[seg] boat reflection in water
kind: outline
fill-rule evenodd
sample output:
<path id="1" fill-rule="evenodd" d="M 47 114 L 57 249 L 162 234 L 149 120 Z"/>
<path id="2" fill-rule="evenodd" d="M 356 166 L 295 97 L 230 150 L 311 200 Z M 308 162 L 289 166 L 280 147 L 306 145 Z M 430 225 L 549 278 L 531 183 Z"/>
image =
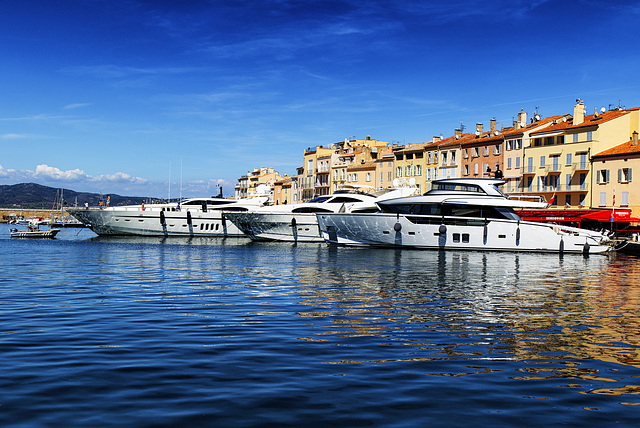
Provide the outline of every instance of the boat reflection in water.
<path id="1" fill-rule="evenodd" d="M 321 263 L 326 266 L 320 279 L 314 267 L 309 267 L 301 300 L 309 308 L 298 313 L 309 321 L 311 335 L 302 339 L 312 342 L 319 341 L 352 347 L 348 358 L 325 361 L 329 364 L 365 364 L 401 363 L 410 364 L 405 370 L 436 376 L 486 375 L 496 370 L 510 372 L 511 379 L 585 381 L 578 391 L 585 393 L 603 393 L 604 383 L 610 394 L 638 394 L 640 387 L 630 392 L 626 385 L 616 385 L 617 378 L 629 375 L 619 368 L 640 369 L 640 335 L 637 330 L 640 320 L 640 266 L 627 256 L 595 257 L 524 253 L 396 250 L 384 249 L 361 249 L 334 247 L 323 258 Z M 380 350 L 375 359 L 364 348 L 377 345 Z M 602 363 L 611 364 L 621 372 L 603 372 Z M 352 267 L 367 259 L 366 268 Z"/>
<path id="2" fill-rule="evenodd" d="M 505 181 L 493 179 L 444 179 L 433 181 L 432 190 L 421 196 L 394 199 L 376 202 L 382 212 L 365 214 L 353 213 L 317 213 L 318 224 L 323 237 L 328 243 L 356 246 L 371 246 L 404 247 L 429 249 L 488 250 L 529 252 L 604 253 L 611 249 L 608 238 L 599 232 L 576 228 L 522 221 L 513 209 L 533 209 L 546 207 L 547 203 L 510 199 L 497 188 Z"/>

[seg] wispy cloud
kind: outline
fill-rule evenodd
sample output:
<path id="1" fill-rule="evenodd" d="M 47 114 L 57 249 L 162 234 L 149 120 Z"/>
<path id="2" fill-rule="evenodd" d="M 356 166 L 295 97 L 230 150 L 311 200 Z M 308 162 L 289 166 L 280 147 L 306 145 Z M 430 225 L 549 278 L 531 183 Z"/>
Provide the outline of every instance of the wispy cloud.
<path id="1" fill-rule="evenodd" d="M 81 108 L 86 107 L 92 105 L 89 103 L 75 103 L 73 104 L 69 104 L 64 106 L 63 109 L 69 110 Z"/>

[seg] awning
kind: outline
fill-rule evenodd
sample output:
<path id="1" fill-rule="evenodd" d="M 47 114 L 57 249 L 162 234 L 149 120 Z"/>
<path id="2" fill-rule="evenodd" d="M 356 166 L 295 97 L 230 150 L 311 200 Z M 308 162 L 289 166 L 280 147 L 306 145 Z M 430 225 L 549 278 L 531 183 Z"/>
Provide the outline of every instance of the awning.
<path id="1" fill-rule="evenodd" d="M 570 209 L 566 210 L 558 209 L 549 209 L 545 210 L 524 210 L 519 212 L 520 217 L 526 221 L 535 221 L 561 223 L 566 222 L 580 222 L 586 220 L 607 223 L 611 222 L 620 223 L 636 223 L 640 222 L 640 218 L 630 216 L 632 211 L 627 209 L 621 210 L 592 210 Z"/>
<path id="2" fill-rule="evenodd" d="M 637 217 L 631 217 L 629 210 L 600 210 L 598 211 L 592 212 L 584 215 L 582 219 L 593 220 L 600 222 L 621 222 L 625 223 L 638 222 L 640 221 Z"/>

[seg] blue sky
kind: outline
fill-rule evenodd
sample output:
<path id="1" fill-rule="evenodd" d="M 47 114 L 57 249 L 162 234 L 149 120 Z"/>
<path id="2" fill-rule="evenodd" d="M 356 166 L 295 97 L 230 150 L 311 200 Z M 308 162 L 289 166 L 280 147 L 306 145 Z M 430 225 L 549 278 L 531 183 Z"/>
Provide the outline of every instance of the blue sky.
<path id="1" fill-rule="evenodd" d="M 450 136 L 462 121 L 470 132 L 478 122 L 510 125 L 522 108 L 531 116 L 537 107 L 542 117 L 573 112 L 576 97 L 584 100 L 588 112 L 611 105 L 640 106 L 640 26 L 640 2 L 512 0 L 481 2 L 473 0 L 427 1 L 331 1 L 246 0 L 242 1 L 40 0 L 4 0 L 0 4 L 0 184 L 31 182 L 81 191 L 167 197 L 171 177 L 171 196 L 207 196 L 216 193 L 217 183 L 230 195 L 238 178 L 255 167 L 268 166 L 291 176 L 302 163 L 305 148 L 368 135 L 388 142 L 419 143 L 438 135 Z"/>

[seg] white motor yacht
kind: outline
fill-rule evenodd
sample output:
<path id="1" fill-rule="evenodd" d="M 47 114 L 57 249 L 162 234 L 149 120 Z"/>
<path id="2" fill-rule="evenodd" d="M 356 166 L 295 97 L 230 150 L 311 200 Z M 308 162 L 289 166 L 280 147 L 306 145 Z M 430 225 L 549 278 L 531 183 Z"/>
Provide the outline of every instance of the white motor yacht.
<path id="1" fill-rule="evenodd" d="M 390 199 L 376 202 L 381 212 L 373 213 L 317 213 L 317 219 L 323 238 L 329 243 L 356 246 L 404 247 L 445 250 L 450 249 L 574 253 L 604 253 L 611 249 L 608 238 L 600 232 L 551 224 L 522 221 L 515 210 L 520 209 L 538 209 L 547 207 L 547 203 L 510 199 L 497 188 L 505 181 L 494 179 L 443 179 L 433 181 L 431 190 L 421 196 L 398 199 Z"/>
<path id="2" fill-rule="evenodd" d="M 197 198 L 184 200 L 178 203 L 162 203 L 143 205 L 115 206 L 103 208 L 81 208 L 67 209 L 68 213 L 99 235 L 131 235 L 154 236 L 244 236 L 243 232 L 225 218 L 227 212 L 246 211 L 264 205 L 268 200 L 268 196 L 261 196 L 253 198 L 236 200 L 220 198 Z"/>
<path id="3" fill-rule="evenodd" d="M 416 186 L 407 186 L 376 190 L 369 186 L 345 186 L 334 194 L 317 197 L 307 202 L 296 204 L 289 204 L 261 207 L 251 211 L 230 213 L 225 216 L 253 240 L 260 241 L 315 242 L 323 242 L 324 240 L 319 232 L 316 213 L 351 212 L 374 212 L 378 210 L 376 202 L 390 198 L 405 197 L 416 193 Z"/>

